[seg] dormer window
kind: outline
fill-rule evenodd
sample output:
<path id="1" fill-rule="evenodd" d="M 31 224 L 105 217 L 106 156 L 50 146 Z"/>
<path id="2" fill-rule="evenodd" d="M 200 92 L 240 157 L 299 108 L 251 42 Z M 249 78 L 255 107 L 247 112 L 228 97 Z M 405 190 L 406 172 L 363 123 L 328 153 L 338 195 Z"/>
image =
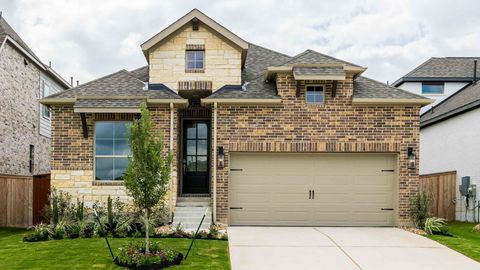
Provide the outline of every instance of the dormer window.
<path id="1" fill-rule="evenodd" d="M 205 51 L 203 50 L 190 50 L 186 51 L 186 72 L 203 72 L 204 70 L 204 55 Z"/>
<path id="2" fill-rule="evenodd" d="M 324 104 L 324 86 L 322 85 L 309 85 L 307 86 L 306 87 L 306 91 L 305 95 L 307 104 L 316 104 L 316 105 L 320 104 Z"/>

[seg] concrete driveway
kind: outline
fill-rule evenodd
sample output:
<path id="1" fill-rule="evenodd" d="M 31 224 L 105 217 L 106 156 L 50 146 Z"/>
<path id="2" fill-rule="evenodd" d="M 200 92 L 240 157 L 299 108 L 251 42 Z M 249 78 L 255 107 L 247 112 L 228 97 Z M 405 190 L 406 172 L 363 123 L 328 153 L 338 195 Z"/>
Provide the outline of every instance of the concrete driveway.
<path id="1" fill-rule="evenodd" d="M 254 269 L 303 269 L 367 270 L 386 269 L 418 270 L 433 269 L 437 270 L 450 269 L 458 269 L 467 270 L 480 269 L 480 264 L 446 247 L 424 237 L 396 228 L 321 227 L 228 227 L 230 255 L 233 270 Z"/>

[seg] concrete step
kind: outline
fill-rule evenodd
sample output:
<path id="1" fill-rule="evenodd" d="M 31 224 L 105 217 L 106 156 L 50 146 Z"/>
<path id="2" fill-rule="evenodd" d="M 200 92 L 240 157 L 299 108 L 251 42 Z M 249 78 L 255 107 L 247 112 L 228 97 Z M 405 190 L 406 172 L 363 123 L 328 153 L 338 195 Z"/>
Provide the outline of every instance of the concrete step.
<path id="1" fill-rule="evenodd" d="M 209 197 L 178 197 L 177 200 L 177 202 L 206 202 L 210 203 L 211 202 L 211 198 Z"/>
<path id="2" fill-rule="evenodd" d="M 208 207 L 210 206 L 210 202 L 195 201 L 179 202 L 177 201 L 176 207 Z"/>
<path id="3" fill-rule="evenodd" d="M 202 230 L 209 230 L 211 223 L 212 225 L 211 208 L 208 206 L 181 206 L 177 205 L 174 216 L 172 225 L 174 228 L 179 224 L 181 224 L 182 229 L 186 231 L 193 231 L 197 229 L 200 222 L 206 210 L 207 210 L 207 213 L 201 227 Z M 190 203 L 199 203 L 197 202 L 187 202 Z"/>
<path id="4" fill-rule="evenodd" d="M 176 211 L 174 215 L 174 218 L 196 218 L 201 219 L 204 213 L 204 211 L 192 212 L 194 211 Z M 207 212 L 206 219 L 210 217 L 211 215 L 210 216 Z"/>

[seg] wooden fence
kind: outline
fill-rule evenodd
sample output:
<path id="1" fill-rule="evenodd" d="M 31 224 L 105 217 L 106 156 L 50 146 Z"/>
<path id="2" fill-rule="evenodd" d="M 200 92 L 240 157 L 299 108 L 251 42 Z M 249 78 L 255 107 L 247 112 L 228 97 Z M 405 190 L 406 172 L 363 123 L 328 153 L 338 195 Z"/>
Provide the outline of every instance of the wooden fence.
<path id="1" fill-rule="evenodd" d="M 0 175 L 0 226 L 17 227 L 27 227 L 32 225 L 32 210 L 33 180 L 31 176 L 20 176 Z"/>
<path id="2" fill-rule="evenodd" d="M 456 171 L 451 171 L 447 172 L 437 173 L 434 174 L 420 175 L 420 191 L 424 191 L 432 197 L 432 204 L 430 209 L 430 213 L 432 216 L 444 218 L 450 221 L 455 220 L 456 198 Z"/>

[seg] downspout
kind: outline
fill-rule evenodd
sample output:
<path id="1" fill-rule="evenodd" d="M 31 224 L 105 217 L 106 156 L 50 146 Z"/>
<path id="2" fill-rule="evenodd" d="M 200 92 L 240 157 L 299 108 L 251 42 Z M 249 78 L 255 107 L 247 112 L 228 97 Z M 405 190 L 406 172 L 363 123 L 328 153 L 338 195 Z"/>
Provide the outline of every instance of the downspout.
<path id="1" fill-rule="evenodd" d="M 170 153 L 173 154 L 173 144 L 174 140 L 173 136 L 174 136 L 173 130 L 174 126 L 174 107 L 173 103 L 170 103 L 170 133 L 169 140 L 170 138 L 169 147 Z M 169 208 L 172 214 L 173 206 L 173 170 L 174 166 L 173 162 L 170 166 L 171 172 L 170 177 L 170 181 L 169 204 Z M 172 217 L 173 219 L 173 213 L 172 215 L 171 219 Z"/>
<path id="2" fill-rule="evenodd" d="M 216 222 L 216 208 L 217 202 L 216 198 L 217 174 L 217 102 L 214 102 L 213 111 L 213 164 L 212 169 L 213 191 L 213 204 L 212 208 L 213 220 L 214 225 Z"/>

